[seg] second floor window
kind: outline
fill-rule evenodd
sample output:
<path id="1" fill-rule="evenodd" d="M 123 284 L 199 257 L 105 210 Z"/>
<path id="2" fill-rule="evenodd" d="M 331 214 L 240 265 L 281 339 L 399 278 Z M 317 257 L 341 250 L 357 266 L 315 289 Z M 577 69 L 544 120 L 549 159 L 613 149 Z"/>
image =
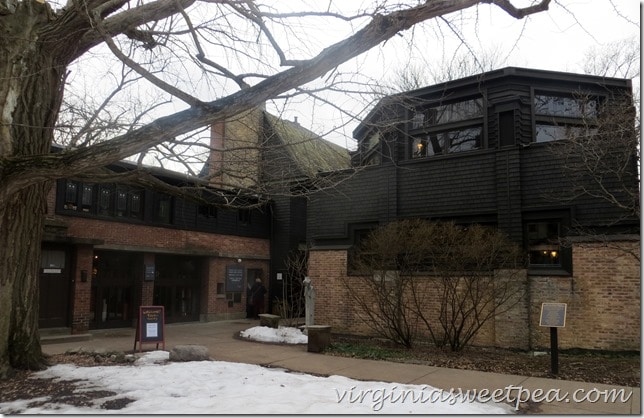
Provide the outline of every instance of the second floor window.
<path id="1" fill-rule="evenodd" d="M 412 142 L 412 157 L 415 158 L 431 156 L 449 153 L 468 151 L 481 148 L 482 138 L 482 126 L 451 131 L 431 133 L 424 136 L 414 138 Z"/>
<path id="2" fill-rule="evenodd" d="M 483 123 L 484 111 L 482 98 L 476 98 L 430 107 L 424 110 L 419 110 L 412 116 L 411 129 L 412 138 L 410 144 L 410 154 L 412 158 L 420 158 L 479 149 L 483 148 Z"/>
<path id="3" fill-rule="evenodd" d="M 171 220 L 171 204 L 172 200 L 170 196 L 166 195 L 158 195 L 155 201 L 155 220 L 158 222 L 170 224 Z"/>
<path id="4" fill-rule="evenodd" d="M 81 183 L 68 180 L 64 183 L 65 191 L 63 209 L 71 211 L 82 211 L 82 212 L 111 217 L 128 217 L 137 219 L 141 219 L 143 214 L 142 203 L 143 191 L 125 186 L 116 186 L 112 184 L 103 184 Z"/>
<path id="5" fill-rule="evenodd" d="M 542 94 L 535 94 L 534 98 L 535 142 L 549 142 L 579 136 L 596 134 L 597 130 L 593 125 L 598 113 L 598 99 L 593 97 L 582 97 Z"/>

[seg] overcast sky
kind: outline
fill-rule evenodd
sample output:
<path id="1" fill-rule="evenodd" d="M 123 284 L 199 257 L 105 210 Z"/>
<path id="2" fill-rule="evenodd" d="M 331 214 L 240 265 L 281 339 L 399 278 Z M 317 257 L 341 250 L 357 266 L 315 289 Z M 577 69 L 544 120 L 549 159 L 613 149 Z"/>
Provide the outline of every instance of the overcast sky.
<path id="1" fill-rule="evenodd" d="M 510 17 L 497 6 L 481 5 L 418 25 L 368 52 L 346 63 L 305 87 L 315 88 L 332 79 L 343 79 L 344 83 L 336 87 L 344 93 L 315 92 L 333 104 L 303 94 L 281 103 L 267 103 L 267 109 L 273 114 L 292 121 L 296 117 L 301 125 L 326 138 L 350 149 L 356 148 L 351 133 L 381 96 L 360 92 L 382 91 L 393 86 L 399 72 L 404 68 L 434 69 L 448 67 L 453 57 L 466 55 L 479 57 L 493 55 L 494 68 L 513 66 L 582 73 L 585 54 L 592 48 L 601 48 L 620 40 L 631 38 L 640 41 L 640 2 L 635 0 L 552 0 L 550 10 L 519 20 Z M 350 32 L 361 28 L 365 21 L 298 17 L 280 21 L 270 28 L 290 59 L 306 59 L 314 56 L 322 49 L 348 36 Z M 78 91 L 76 101 L 97 107 L 119 81 L 121 64 L 104 47 L 95 49 L 71 66 L 66 94 L 69 99 Z M 248 42 L 214 50 L 208 55 L 235 72 L 272 74 L 289 68 L 280 65 L 279 58 L 265 39 L 259 44 L 255 29 L 248 29 Z M 161 59 L 162 75 L 171 84 L 188 85 L 188 91 L 206 101 L 222 97 L 238 89 L 231 81 L 218 82 L 215 77 L 190 68 L 190 59 L 184 56 L 171 64 Z M 112 101 L 111 114 L 140 115 L 149 103 L 162 101 L 161 96 L 143 80 L 130 85 L 127 95 Z M 306 10 L 330 8 L 339 13 L 381 0 L 342 1 L 294 0 L 264 0 L 283 13 L 288 8 Z M 156 117 L 185 108 L 185 103 L 174 99 L 170 104 L 155 108 L 140 120 L 146 123 Z M 200 4 L 191 9 L 191 19 L 209 19 L 217 13 L 212 4 Z M 233 22 L 233 27 L 243 35 L 248 22 L 240 19 Z M 208 144 L 208 130 L 197 133 L 194 140 Z M 516 6 L 526 6 L 537 0 L 511 0 Z M 195 51 L 189 42 L 185 45 L 187 53 L 194 55 Z M 205 158 L 206 149 L 192 150 Z M 150 155 L 145 163 L 157 164 Z M 259 78 L 247 80 L 252 84 L 259 82 Z M 156 59 L 157 50 L 148 53 Z M 173 168 L 161 157 L 163 164 Z M 633 84 L 639 86 L 639 76 Z"/>

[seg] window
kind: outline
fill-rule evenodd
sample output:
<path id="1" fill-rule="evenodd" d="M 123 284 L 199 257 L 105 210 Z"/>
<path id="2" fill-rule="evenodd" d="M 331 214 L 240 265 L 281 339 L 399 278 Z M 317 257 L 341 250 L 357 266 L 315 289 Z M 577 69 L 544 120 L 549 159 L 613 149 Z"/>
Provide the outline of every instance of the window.
<path id="1" fill-rule="evenodd" d="M 82 199 L 81 197 L 82 210 L 85 212 L 89 212 L 91 208 L 93 201 L 93 185 L 89 184 L 84 184 L 82 187 Z"/>
<path id="2" fill-rule="evenodd" d="M 171 217 L 171 197 L 167 195 L 158 195 L 156 200 L 155 211 L 155 220 L 162 223 L 170 223 Z"/>
<path id="3" fill-rule="evenodd" d="M 140 218 L 141 216 L 141 194 L 142 193 L 133 191 L 129 193 L 130 211 L 130 217 L 136 218 Z"/>
<path id="4" fill-rule="evenodd" d="M 88 214 L 90 213 L 102 216 L 112 216 L 142 219 L 143 213 L 142 191 L 138 190 L 122 185 L 107 184 L 75 183 L 70 181 L 66 181 L 63 186 L 65 195 L 63 208 L 67 210 L 80 211 Z"/>
<path id="5" fill-rule="evenodd" d="M 411 148 L 410 152 L 412 158 L 421 158 L 444 154 L 468 151 L 481 149 L 483 145 L 483 121 L 484 111 L 482 97 L 458 102 L 430 107 L 422 111 L 418 111 L 412 116 L 411 127 L 412 131 L 422 128 L 422 132 L 412 132 Z"/>
<path id="6" fill-rule="evenodd" d="M 111 215 L 112 201 L 112 191 L 110 186 L 102 185 L 99 189 L 99 193 L 98 200 L 99 198 L 98 206 L 98 210 L 99 214 L 104 215 Z"/>
<path id="7" fill-rule="evenodd" d="M 528 249 L 530 260 L 530 265 L 547 266 L 560 266 L 560 247 L 559 243 L 560 229 L 560 222 L 546 221 L 544 222 L 531 222 L 527 224 Z"/>
<path id="8" fill-rule="evenodd" d="M 65 187 L 65 201 L 64 208 L 66 209 L 77 210 L 77 193 L 78 187 L 77 183 L 71 181 L 67 181 Z"/>
<path id="9" fill-rule="evenodd" d="M 561 238 L 565 232 L 564 221 L 561 219 L 554 219 L 527 220 L 525 224 L 525 237 L 529 259 L 529 269 L 538 272 L 547 272 L 547 274 L 569 274 L 572 270 L 572 254 L 571 249 L 561 245 Z"/>
<path id="10" fill-rule="evenodd" d="M 65 269 L 65 260 L 66 256 L 65 251 L 61 250 L 57 250 L 43 249 L 41 256 L 41 269 Z"/>
<path id="11" fill-rule="evenodd" d="M 576 118 L 595 118 L 597 115 L 597 100 L 594 98 L 575 98 L 568 96 L 560 96 L 536 94 L 534 103 L 535 105 L 535 114 L 542 115 Z"/>
<path id="12" fill-rule="evenodd" d="M 579 126 L 559 125 L 551 125 L 540 123 L 536 123 L 536 142 L 541 143 L 575 137 L 579 137 L 583 135 L 595 135 L 598 129 Z"/>
<path id="13" fill-rule="evenodd" d="M 123 188 L 117 188 L 116 195 L 116 216 L 125 216 L 127 211 L 127 191 Z"/>
<path id="14" fill-rule="evenodd" d="M 539 143 L 560 140 L 576 136 L 596 134 L 597 129 L 591 124 L 597 116 L 598 108 L 598 99 L 593 97 L 577 98 L 572 95 L 557 95 L 535 94 L 534 99 L 535 129 L 535 142 Z"/>
<path id="15" fill-rule="evenodd" d="M 243 225 L 249 225 L 251 222 L 251 213 L 250 209 L 239 209 L 238 214 L 239 222 Z"/>
<path id="16" fill-rule="evenodd" d="M 413 155 L 414 158 L 432 156 L 441 154 L 467 151 L 481 149 L 482 127 L 476 127 L 458 130 L 434 133 L 421 137 L 414 138 L 412 143 Z"/>
<path id="17" fill-rule="evenodd" d="M 212 205 L 203 204 L 205 205 L 200 205 L 198 208 L 198 214 L 203 217 L 208 218 L 217 218 L 218 212 L 216 207 Z"/>
<path id="18" fill-rule="evenodd" d="M 381 136 L 380 132 L 376 132 L 369 136 L 367 141 L 365 143 L 363 157 L 363 165 L 377 165 L 381 164 L 382 160 L 381 153 Z"/>

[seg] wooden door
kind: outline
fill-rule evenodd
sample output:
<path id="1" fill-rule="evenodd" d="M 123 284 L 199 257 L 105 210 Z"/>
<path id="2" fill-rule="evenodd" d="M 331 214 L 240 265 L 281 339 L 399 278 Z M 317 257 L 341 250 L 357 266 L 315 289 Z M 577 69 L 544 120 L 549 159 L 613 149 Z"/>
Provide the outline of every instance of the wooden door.
<path id="1" fill-rule="evenodd" d="M 70 274 L 68 250 L 60 248 L 44 248 L 41 255 L 40 286 L 39 328 L 65 327 L 69 326 L 69 317 L 70 307 L 69 302 L 71 278 Z"/>

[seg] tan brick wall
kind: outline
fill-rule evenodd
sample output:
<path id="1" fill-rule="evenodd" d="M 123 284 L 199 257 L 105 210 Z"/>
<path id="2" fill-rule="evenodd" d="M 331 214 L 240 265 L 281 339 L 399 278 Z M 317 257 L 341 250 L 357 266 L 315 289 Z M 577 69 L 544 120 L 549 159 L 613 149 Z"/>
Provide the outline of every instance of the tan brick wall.
<path id="1" fill-rule="evenodd" d="M 549 347 L 549 328 L 539 326 L 540 307 L 543 302 L 564 302 L 568 304 L 566 326 L 558 331 L 559 348 L 575 348 L 617 350 L 639 350 L 640 334 L 640 284 L 639 261 L 621 249 L 610 248 L 601 244 L 576 244 L 573 250 L 574 277 L 545 277 L 524 275 L 512 278 L 521 283 L 525 290 L 520 301 L 507 312 L 498 314 L 483 327 L 472 343 L 478 345 L 525 349 L 536 349 Z M 354 292 L 364 292 L 359 278 L 347 276 L 347 252 L 343 250 L 313 250 L 310 255 L 309 274 L 316 292 L 315 322 L 319 324 L 330 324 L 335 332 L 374 335 L 374 331 L 364 324 L 345 284 L 352 286 Z M 639 243 L 613 243 L 613 247 L 625 246 L 639 254 Z M 429 317 L 436 316 L 438 301 L 427 306 Z"/>
<path id="2" fill-rule="evenodd" d="M 600 243 L 591 243 L 577 244 L 573 247 L 573 277 L 533 277 L 531 281 L 532 298 L 531 315 L 532 345 L 536 348 L 549 347 L 550 343 L 549 328 L 538 326 L 541 302 L 554 302 L 567 303 L 566 327 L 558 329 L 558 341 L 561 348 L 580 348 L 614 350 L 640 350 L 641 309 L 640 298 L 640 262 L 625 250 L 632 251 L 639 255 L 639 242 L 612 242 L 610 246 Z"/>

